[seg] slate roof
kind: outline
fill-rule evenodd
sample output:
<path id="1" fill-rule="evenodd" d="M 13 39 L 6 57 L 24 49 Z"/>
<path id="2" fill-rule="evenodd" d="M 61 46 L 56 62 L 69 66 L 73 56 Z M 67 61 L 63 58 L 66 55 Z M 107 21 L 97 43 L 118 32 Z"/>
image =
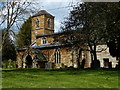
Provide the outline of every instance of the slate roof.
<path id="1" fill-rule="evenodd" d="M 33 58 L 37 60 L 35 61 L 47 61 L 47 59 L 40 50 L 36 49 L 32 49 L 31 51 L 36 54 L 38 55 Z"/>
<path id="2" fill-rule="evenodd" d="M 65 34 L 68 35 L 66 34 L 73 31 L 62 31 L 60 32 L 52 33 L 48 34 L 36 35 L 36 38 L 45 37 L 46 37 L 52 36 Z"/>
<path id="3" fill-rule="evenodd" d="M 66 46 L 68 47 L 72 45 L 72 43 L 53 43 L 55 44 L 50 44 L 38 45 L 32 47 L 32 48 L 37 49 L 52 49 L 53 48 Z"/>
<path id="4" fill-rule="evenodd" d="M 46 34 L 40 35 L 36 35 L 36 38 L 43 37 L 49 37 L 50 36 L 62 34 L 64 32 L 60 32 L 56 33 Z"/>
<path id="5" fill-rule="evenodd" d="M 46 11 L 44 10 L 42 10 L 40 11 L 31 17 L 41 16 L 39 15 L 45 15 L 55 17 Z"/>
<path id="6" fill-rule="evenodd" d="M 32 48 L 30 52 L 34 53 L 35 54 L 37 55 L 33 58 L 37 61 L 38 61 L 42 62 L 45 61 L 46 63 L 47 59 L 40 50 L 33 48 Z M 18 52 L 22 52 L 23 51 L 28 50 L 28 48 L 21 48 L 17 49 Z"/>
<path id="7" fill-rule="evenodd" d="M 28 48 L 18 48 L 17 51 L 19 52 L 24 51 Z"/>

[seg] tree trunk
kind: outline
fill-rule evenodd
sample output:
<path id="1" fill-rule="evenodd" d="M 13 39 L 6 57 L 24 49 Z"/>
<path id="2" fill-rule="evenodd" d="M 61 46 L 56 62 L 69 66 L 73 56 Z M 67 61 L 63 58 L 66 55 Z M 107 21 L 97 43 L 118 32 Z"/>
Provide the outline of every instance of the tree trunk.
<path id="1" fill-rule="evenodd" d="M 96 45 L 94 43 L 94 48 L 93 53 L 94 59 L 96 62 L 97 58 L 96 49 Z"/>
<path id="2" fill-rule="evenodd" d="M 94 69 L 100 68 L 100 64 L 99 60 L 97 60 L 96 47 L 95 43 L 93 47 L 94 47 L 94 48 L 92 52 L 93 54 L 94 60 L 92 60 L 91 68 L 95 68 Z"/>
<path id="3" fill-rule="evenodd" d="M 78 62 L 78 68 L 80 68 L 80 59 L 82 51 L 80 48 L 78 51 L 77 64 Z"/>

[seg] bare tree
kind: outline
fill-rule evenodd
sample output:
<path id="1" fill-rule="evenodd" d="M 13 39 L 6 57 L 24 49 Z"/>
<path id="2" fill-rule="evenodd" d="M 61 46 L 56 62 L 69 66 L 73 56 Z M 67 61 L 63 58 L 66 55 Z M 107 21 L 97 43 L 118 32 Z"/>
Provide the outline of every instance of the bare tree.
<path id="1" fill-rule="evenodd" d="M 2 39 L 2 45 L 4 42 L 6 37 L 12 33 L 13 34 L 15 34 L 13 30 L 11 30 L 11 28 L 14 24 L 17 28 L 20 28 L 20 24 L 19 23 L 26 20 L 26 19 L 34 13 L 35 13 L 41 8 L 36 6 L 36 5 L 40 6 L 41 5 L 37 5 L 39 4 L 35 2 L 35 3 L 27 1 L 28 0 L 22 1 L 14 0 L 8 1 L 8 0 L 5 2 L 1 2 L 0 13 L 0 21 L 1 19 L 0 25 L 4 25 L 5 27 L 4 26 L 5 30 L 5 33 Z"/>

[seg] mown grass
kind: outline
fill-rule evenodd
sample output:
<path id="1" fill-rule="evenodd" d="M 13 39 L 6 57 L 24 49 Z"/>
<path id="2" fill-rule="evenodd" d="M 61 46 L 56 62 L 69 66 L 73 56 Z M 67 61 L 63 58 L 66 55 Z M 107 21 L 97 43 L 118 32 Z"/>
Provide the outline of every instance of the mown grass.
<path id="1" fill-rule="evenodd" d="M 101 69 L 97 70 L 85 69 L 47 69 L 49 70 L 41 69 L 3 69 L 2 72 L 2 88 L 118 88 L 118 70 L 114 69 Z"/>

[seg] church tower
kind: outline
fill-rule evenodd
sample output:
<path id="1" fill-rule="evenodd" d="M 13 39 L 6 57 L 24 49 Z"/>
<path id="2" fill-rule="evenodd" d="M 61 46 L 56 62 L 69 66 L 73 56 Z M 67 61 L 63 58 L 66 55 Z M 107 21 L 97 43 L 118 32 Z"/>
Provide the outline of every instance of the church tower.
<path id="1" fill-rule="evenodd" d="M 36 41 L 36 35 L 42 35 L 54 33 L 54 16 L 53 16 L 46 11 L 44 10 L 42 10 L 40 11 L 34 15 L 32 17 L 32 30 L 31 35 L 32 33 L 31 40 L 32 43 Z"/>

